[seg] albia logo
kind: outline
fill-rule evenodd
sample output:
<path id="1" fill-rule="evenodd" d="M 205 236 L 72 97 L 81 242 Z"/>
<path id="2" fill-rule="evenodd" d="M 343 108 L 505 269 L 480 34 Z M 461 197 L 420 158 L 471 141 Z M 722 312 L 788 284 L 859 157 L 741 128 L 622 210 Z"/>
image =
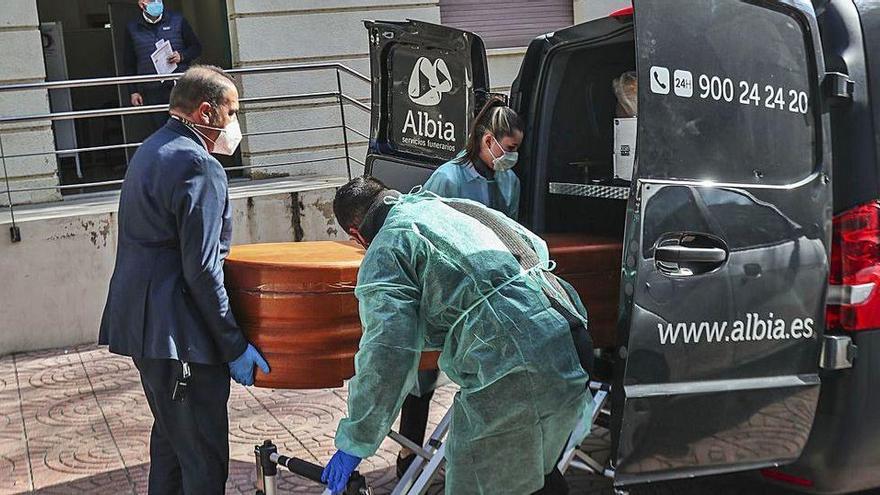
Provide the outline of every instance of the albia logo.
<path id="1" fill-rule="evenodd" d="M 452 79 L 447 65 L 443 59 L 439 58 L 432 63 L 427 57 L 420 57 L 414 67 L 409 80 L 408 93 L 410 98 L 413 103 L 424 106 L 435 106 L 441 102 L 443 94 L 452 91 Z"/>

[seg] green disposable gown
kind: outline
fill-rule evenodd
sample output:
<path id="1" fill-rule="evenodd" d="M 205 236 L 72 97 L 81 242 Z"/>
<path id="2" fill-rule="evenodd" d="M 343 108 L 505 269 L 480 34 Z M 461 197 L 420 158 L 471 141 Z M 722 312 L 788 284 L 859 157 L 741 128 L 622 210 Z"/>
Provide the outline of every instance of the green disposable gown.
<path id="1" fill-rule="evenodd" d="M 492 231 L 474 219 L 454 210 L 430 192 L 400 196 L 367 251 L 359 272 L 356 292 L 364 332 L 356 358 L 356 374 L 349 382 L 348 416 L 340 422 L 336 436 L 336 447 L 359 458 L 373 455 L 389 432 L 407 394 L 414 383 L 420 355 L 425 349 L 441 349 L 440 368 L 461 388 L 454 398 L 451 428 L 447 440 L 446 494 L 529 494 L 543 487 L 544 476 L 552 470 L 568 437 L 580 419 L 590 414 L 588 377 L 579 362 L 566 319 L 552 308 L 543 290 L 551 263 L 545 242 L 500 213 L 492 212 L 531 241 L 543 265 L 525 271 Z M 586 319 L 586 312 L 573 289 L 562 282 L 571 299 L 553 296 Z"/>

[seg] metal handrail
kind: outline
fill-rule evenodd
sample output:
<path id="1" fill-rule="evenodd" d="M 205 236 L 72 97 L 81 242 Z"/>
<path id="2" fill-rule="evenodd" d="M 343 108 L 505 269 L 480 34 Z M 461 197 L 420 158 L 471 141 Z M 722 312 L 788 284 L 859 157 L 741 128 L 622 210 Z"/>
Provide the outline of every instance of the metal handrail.
<path id="1" fill-rule="evenodd" d="M 59 150 L 21 154 L 4 155 L 4 158 L 22 158 L 49 155 L 61 156 L 92 152 L 105 151 L 112 151 L 139 147 L 143 142 L 136 143 L 121 144 Z M 320 126 L 273 131 L 251 132 L 243 133 L 242 137 L 254 137 L 295 133 L 300 132 L 309 132 L 327 130 L 342 129 L 342 125 L 330 125 L 328 126 Z M 368 136 L 357 130 L 350 127 L 345 128 L 368 140 Z"/>
<path id="2" fill-rule="evenodd" d="M 88 110 L 53 113 L 48 114 L 0 118 L 0 125 L 7 124 L 15 124 L 28 122 L 74 120 L 80 119 L 135 115 L 166 111 L 170 108 L 168 104 Z M 320 92 L 314 93 L 243 98 L 238 101 L 242 105 L 261 103 L 269 103 L 281 101 L 295 101 L 328 98 L 340 98 L 354 104 L 360 109 L 369 112 L 370 108 L 357 100 L 337 92 Z"/>
<path id="3" fill-rule="evenodd" d="M 367 135 L 349 126 L 346 120 L 346 106 L 351 105 L 362 111 L 371 112 L 371 106 L 343 92 L 341 74 L 346 73 L 361 81 L 370 83 L 371 79 L 340 63 L 281 65 L 227 70 L 228 74 L 239 75 L 328 70 L 336 70 L 336 91 L 241 98 L 239 103 L 244 107 L 256 104 L 295 101 L 335 99 L 338 103 L 342 124 L 246 133 L 246 137 L 261 136 L 323 130 L 341 129 L 346 155 L 284 162 L 273 164 L 258 164 L 230 167 L 224 167 L 227 171 L 272 168 L 311 163 L 326 162 L 344 159 L 351 178 L 351 161 L 364 167 L 364 162 L 350 155 L 349 131 L 365 139 L 369 139 Z M 61 191 L 116 186 L 124 183 L 123 179 L 60 185 L 18 188 L 10 189 L 9 178 L 6 168 L 6 159 L 32 156 L 53 155 L 59 156 L 91 152 L 136 148 L 143 143 L 127 143 L 13 155 L 5 155 L 0 140 L 0 157 L 3 167 L 3 177 L 7 186 L 4 193 L 10 200 L 9 209 L 13 222 L 10 230 L 13 242 L 19 242 L 21 238 L 14 214 L 15 206 L 11 194 L 50 190 Z M 51 121 L 66 121 L 91 118 L 116 117 L 164 112 L 169 111 L 169 104 L 158 105 L 97 109 L 0 118 L 0 125 Z M 64 89 L 131 84 L 158 81 L 175 80 L 181 77 L 181 73 L 164 75 L 129 76 L 93 79 L 0 85 L 0 93 L 15 91 Z"/>
<path id="4" fill-rule="evenodd" d="M 343 94 L 338 95 L 344 100 L 354 105 L 367 112 L 367 113 L 371 113 L 371 108 L 367 105 L 358 100 Z"/>
<path id="5" fill-rule="evenodd" d="M 46 89 L 66 89 L 86 87 L 104 86 L 175 80 L 183 76 L 182 72 L 163 75 L 157 75 L 119 76 L 115 77 L 29 83 L 22 83 L 7 85 L 0 85 L 0 92 Z M 280 72 L 294 72 L 315 71 L 333 69 L 339 70 L 365 82 L 371 82 L 370 78 L 340 63 L 320 63 L 316 64 L 295 64 L 233 69 L 223 70 L 229 75 L 244 75 Z"/>
<path id="6" fill-rule="evenodd" d="M 124 179 L 89 183 L 52 186 L 30 187 L 11 190 L 15 193 L 54 190 L 68 190 L 111 186 L 123 184 Z M 228 171 L 245 170 L 258 168 L 263 169 L 305 164 L 310 163 L 316 163 L 346 159 L 344 155 L 286 162 L 274 164 L 263 164 L 229 167 L 224 167 L 224 170 Z M 351 160 L 363 165 L 364 163 L 351 156 Z"/>
<path id="7" fill-rule="evenodd" d="M 369 136 L 349 126 L 345 126 L 345 129 L 354 133 L 365 139 L 370 139 Z"/>

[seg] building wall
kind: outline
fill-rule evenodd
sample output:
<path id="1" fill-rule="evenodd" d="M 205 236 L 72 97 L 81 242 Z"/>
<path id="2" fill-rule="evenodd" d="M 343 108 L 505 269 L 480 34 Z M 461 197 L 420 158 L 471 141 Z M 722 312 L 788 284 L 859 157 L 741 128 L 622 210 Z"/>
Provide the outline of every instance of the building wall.
<path id="1" fill-rule="evenodd" d="M 436 0 L 304 0 L 293 2 L 282 0 L 227 0 L 230 22 L 233 67 L 252 67 L 270 65 L 339 62 L 369 76 L 368 46 L 366 32 L 362 22 L 366 18 L 399 19 L 413 18 L 439 23 L 439 10 Z M 341 129 L 334 129 L 249 138 L 243 145 L 243 158 L 251 165 L 285 163 L 310 159 L 339 157 L 344 155 Z M 251 106 L 242 119 L 246 132 L 262 132 L 286 129 L 321 127 L 340 124 L 340 110 L 335 98 L 315 101 Z M 244 76 L 241 81 L 244 97 L 265 96 L 333 91 L 336 87 L 336 75 L 334 71 Z M 272 169 L 258 169 L 257 175 L 278 173 L 336 175 L 348 174 L 344 160 L 340 160 Z M 367 102 L 370 94 L 369 83 L 343 75 L 344 94 Z M 366 134 L 369 129 L 369 114 L 349 105 L 345 111 L 348 125 Z M 366 149 L 366 139 L 353 134 L 349 136 L 354 156 L 363 161 Z M 361 174 L 363 169 L 356 165 L 352 171 L 353 175 Z"/>
<path id="2" fill-rule="evenodd" d="M 597 18 L 604 17 L 616 10 L 633 5 L 631 0 L 574 0 L 574 8 L 575 24 L 586 22 Z"/>
<path id="3" fill-rule="evenodd" d="M 48 348 L 64 347 L 96 342 L 102 313 L 115 260 L 117 237 L 116 202 L 112 200 L 97 204 L 79 204 L 43 210 L 48 213 L 22 212 L 19 223 L 23 242 L 12 244 L 7 234 L 9 223 L 0 216 L 0 275 L 0 354 Z M 296 188 L 247 187 L 231 191 L 234 227 L 233 244 L 321 240 L 348 240 L 332 216 L 332 200 L 338 183 Z"/>
<path id="4" fill-rule="evenodd" d="M 416 19 L 436 23 L 441 22 L 438 0 L 302 0 L 294 3 L 283 0 L 227 0 L 230 23 L 234 67 L 252 67 L 268 65 L 339 62 L 369 76 L 369 49 L 363 19 L 401 20 Z M 335 129 L 248 138 L 243 145 L 243 157 L 249 165 L 280 164 L 316 158 L 330 158 L 344 155 L 341 131 Z M 285 104 L 254 105 L 242 119 L 246 132 L 264 132 L 285 129 L 321 127 L 340 124 L 340 113 L 336 100 L 325 100 L 317 102 L 293 102 Z M 333 71 L 245 76 L 241 81 L 244 97 L 321 92 L 336 89 L 336 77 Z M 490 76 L 494 91 L 507 92 L 518 72 L 525 48 L 489 50 Z M 344 175 L 348 173 L 344 160 L 270 169 L 258 169 L 255 174 L 260 177 L 281 173 L 299 174 Z M 367 103 L 371 92 L 368 83 L 343 75 L 343 92 Z M 346 117 L 348 125 L 366 134 L 369 129 L 369 114 L 351 106 L 346 106 Z M 349 140 L 355 157 L 363 162 L 367 144 L 364 138 L 350 133 Z M 355 164 L 352 173 L 357 176 L 363 169 Z"/>
<path id="5" fill-rule="evenodd" d="M 23 238 L 22 243 L 9 243 L 7 211 L 0 212 L 0 354 L 95 342 L 115 256 L 117 233 L 115 200 L 91 207 L 88 199 L 69 199 L 63 203 L 42 206 L 18 216 Z M 438 0 L 227 0 L 233 67 L 339 61 L 369 76 L 368 45 L 362 19 L 418 19 L 439 23 Z M 347 172 L 343 159 L 327 162 L 293 166 L 281 171 L 296 175 L 318 175 L 329 179 L 321 186 L 291 189 L 267 183 L 241 184 L 233 196 L 235 228 L 234 244 L 346 238 L 334 221 L 330 204 L 333 194 Z M 10 4 L 0 12 L 0 83 L 43 81 L 45 77 L 35 0 L 3 0 Z M 14 188 L 57 184 L 54 144 L 49 122 L 36 125 L 0 128 L 5 154 L 47 152 L 34 158 L 7 160 Z M 243 147 L 245 161 L 254 164 L 270 164 L 341 155 L 341 133 L 337 130 L 251 138 Z M 266 105 L 249 111 L 242 121 L 249 132 L 326 126 L 339 122 L 337 101 Z M 335 72 L 313 72 L 246 76 L 240 82 L 245 97 L 328 91 L 336 86 Z M 488 50 L 492 90 L 506 93 L 516 76 L 526 47 Z M 49 113 L 47 92 L 34 91 L 10 96 L 0 92 L 0 116 Z M 344 92 L 367 102 L 370 89 L 368 84 L 343 75 Z M 369 130 L 369 115 L 348 105 L 346 114 L 351 126 L 364 132 Z M 15 198 L 16 203 L 48 201 L 61 198 L 56 192 L 40 193 Z M 352 135 L 354 155 L 362 160 L 366 149 L 364 139 Z M 363 171 L 355 165 L 353 175 Z"/>
<path id="6" fill-rule="evenodd" d="M 36 4 L 34 0 L 4 0 L 0 15 L 0 85 L 17 83 L 38 82 L 45 80 L 45 70 Z M 58 184 L 57 171 L 57 160 L 54 154 L 54 138 L 50 123 L 46 122 L 0 126 L 0 144 L 3 156 L 29 154 L 38 154 L 30 157 L 5 159 L 5 164 L 12 190 L 24 188 L 53 186 Z M 33 91 L 0 93 L 0 117 L 45 114 L 49 112 L 48 95 L 46 91 Z M 60 199 L 58 191 L 36 191 L 12 195 L 14 204 L 50 201 Z M 0 180 L 0 205 L 9 205 L 5 181 Z M 3 179 L 2 163 L 0 163 L 0 179 Z"/>

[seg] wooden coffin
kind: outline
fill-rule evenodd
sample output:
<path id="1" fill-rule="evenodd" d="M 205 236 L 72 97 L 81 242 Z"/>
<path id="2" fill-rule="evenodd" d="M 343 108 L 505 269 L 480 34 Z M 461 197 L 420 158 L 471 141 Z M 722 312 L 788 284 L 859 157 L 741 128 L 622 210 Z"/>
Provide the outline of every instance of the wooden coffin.
<path id="1" fill-rule="evenodd" d="M 357 302 L 354 293 L 358 269 L 364 253 L 358 244 L 347 242 L 300 242 L 296 243 L 256 244 L 233 247 L 225 265 L 226 284 L 234 314 L 251 342 L 261 350 L 273 371 L 267 376 L 257 370 L 256 385 L 269 388 L 306 389 L 339 387 L 354 374 L 354 360 L 361 333 Z M 545 236 L 552 257 L 557 263 L 556 273 L 575 287 L 589 311 L 591 333 L 596 348 L 617 346 L 616 330 L 622 245 L 617 239 L 577 234 L 549 234 Z M 437 369 L 438 352 L 423 354 L 421 369 Z"/>
<path id="2" fill-rule="evenodd" d="M 309 389 L 339 387 L 354 374 L 354 358 L 361 334 L 357 301 L 354 294 L 358 269 L 364 253 L 358 244 L 346 242 L 298 242 L 294 243 L 256 244 L 233 247 L 225 265 L 225 282 L 234 314 L 249 339 L 264 355 L 271 368 L 271 373 L 265 376 L 257 369 L 256 386 L 289 389 Z M 436 369 L 438 353 L 425 353 L 421 365 L 422 369 Z"/>
<path id="3" fill-rule="evenodd" d="M 575 287 L 588 311 L 589 317 L 589 330 L 596 348 L 612 347 L 617 346 L 617 322 L 619 303 L 620 279 L 622 244 L 619 239 L 585 234 L 545 234 L 544 238 L 548 245 L 551 259 L 556 261 L 557 267 L 555 273 Z"/>

